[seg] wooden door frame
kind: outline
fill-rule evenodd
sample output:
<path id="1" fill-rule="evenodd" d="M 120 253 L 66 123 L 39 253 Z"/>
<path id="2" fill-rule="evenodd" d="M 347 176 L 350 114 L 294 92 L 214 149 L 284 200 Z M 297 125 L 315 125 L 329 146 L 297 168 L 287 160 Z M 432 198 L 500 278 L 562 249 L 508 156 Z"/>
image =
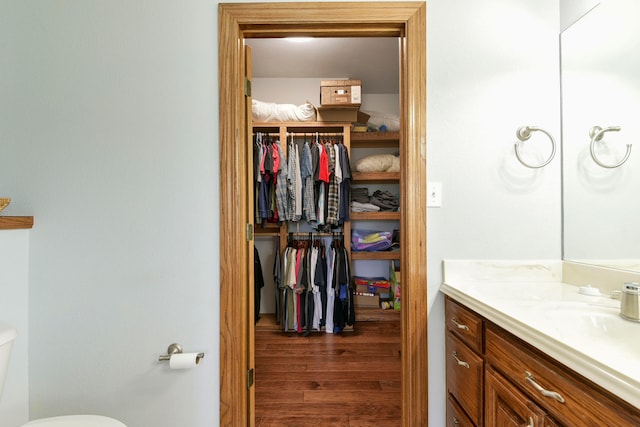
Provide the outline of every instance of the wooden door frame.
<path id="1" fill-rule="evenodd" d="M 247 386 L 247 371 L 250 367 L 249 346 L 251 322 L 248 284 L 252 283 L 248 264 L 252 247 L 246 240 L 246 224 L 250 223 L 249 191 L 253 187 L 248 181 L 248 138 L 245 132 L 246 115 L 244 95 L 244 39 L 256 37 L 311 36 L 349 37 L 386 36 L 401 38 L 400 94 L 401 128 L 401 178 L 402 208 L 401 213 L 402 355 L 402 426 L 412 427 L 428 424 L 427 322 L 426 225 L 426 2 L 350 2 L 320 3 L 295 2 L 291 3 L 250 3 L 220 4 L 218 10 L 219 61 L 220 233 L 220 426 L 254 426 L 253 398 Z"/>

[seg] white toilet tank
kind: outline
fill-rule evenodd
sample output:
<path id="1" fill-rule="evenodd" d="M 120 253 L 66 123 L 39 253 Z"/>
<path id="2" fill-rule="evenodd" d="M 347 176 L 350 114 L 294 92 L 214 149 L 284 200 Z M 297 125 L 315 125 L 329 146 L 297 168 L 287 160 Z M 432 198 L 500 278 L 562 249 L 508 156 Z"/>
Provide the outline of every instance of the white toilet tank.
<path id="1" fill-rule="evenodd" d="M 1 398 L 10 357 L 12 345 L 17 335 L 16 329 L 7 324 L 0 322 L 0 398 Z"/>
<path id="2" fill-rule="evenodd" d="M 63 416 L 36 420 L 24 424 L 23 427 L 126 427 L 126 425 L 114 419 L 108 417 L 93 415 L 71 415 L 67 416 Z"/>

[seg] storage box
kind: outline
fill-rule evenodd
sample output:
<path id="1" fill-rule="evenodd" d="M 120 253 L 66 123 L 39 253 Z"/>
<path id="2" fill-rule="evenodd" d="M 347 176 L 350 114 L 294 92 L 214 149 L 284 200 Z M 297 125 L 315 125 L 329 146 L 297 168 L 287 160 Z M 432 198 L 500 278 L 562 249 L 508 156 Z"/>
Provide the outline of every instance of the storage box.
<path id="1" fill-rule="evenodd" d="M 355 306 L 365 308 L 380 308 L 380 299 L 379 295 L 360 295 L 356 293 L 354 297 Z"/>
<path id="2" fill-rule="evenodd" d="M 357 121 L 358 123 L 367 124 L 368 121 L 371 116 L 361 111 L 358 111 L 357 114 Z"/>
<path id="3" fill-rule="evenodd" d="M 369 293 L 378 295 L 382 298 L 390 298 L 391 292 L 390 288 L 385 288 L 372 286 L 362 285 L 356 285 L 356 292 L 361 293 Z"/>
<path id="4" fill-rule="evenodd" d="M 342 108 L 325 108 L 321 107 L 316 109 L 317 115 L 316 121 L 321 122 L 332 122 L 353 123 L 357 121 L 358 113 L 358 107 Z"/>
<path id="5" fill-rule="evenodd" d="M 360 106 L 361 102 L 361 98 L 362 84 L 361 80 L 321 80 L 320 97 L 320 102 L 321 106 Z"/>
<path id="6" fill-rule="evenodd" d="M 385 277 L 375 277 L 353 276 L 353 281 L 356 286 L 356 292 L 361 293 L 365 293 L 376 294 L 380 296 L 380 298 L 384 298 L 383 295 L 385 295 L 388 299 L 391 292 L 390 283 Z"/>

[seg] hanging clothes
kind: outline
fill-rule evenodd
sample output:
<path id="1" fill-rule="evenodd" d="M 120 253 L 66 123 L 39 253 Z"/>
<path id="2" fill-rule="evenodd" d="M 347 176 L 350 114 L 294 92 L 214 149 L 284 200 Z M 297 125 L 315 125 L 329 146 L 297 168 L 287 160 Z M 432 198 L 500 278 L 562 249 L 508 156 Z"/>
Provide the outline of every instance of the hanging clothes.
<path id="1" fill-rule="evenodd" d="M 339 181 L 341 181 L 341 171 L 338 157 L 336 156 L 335 145 L 333 144 L 326 144 L 326 149 L 329 155 L 330 175 L 328 191 L 327 217 L 326 222 L 328 225 L 337 226 L 338 222 L 339 196 Z"/>
<path id="2" fill-rule="evenodd" d="M 287 164 L 284 160 L 284 154 L 279 139 L 274 145 L 277 152 L 278 164 L 275 186 L 274 196 L 275 198 L 276 207 L 280 221 L 286 221 L 289 215 L 287 208 L 288 205 L 287 200 L 287 181 L 288 171 Z"/>
<path id="3" fill-rule="evenodd" d="M 313 224 L 316 222 L 315 201 L 315 188 L 313 175 L 314 171 L 313 162 L 313 158 L 310 146 L 308 140 L 303 143 L 301 166 L 301 175 L 304 182 L 303 203 L 304 201 L 304 216 L 308 222 Z"/>
<path id="4" fill-rule="evenodd" d="M 339 148 L 339 156 L 341 165 L 342 177 L 340 188 L 338 222 L 341 225 L 350 220 L 351 181 L 352 176 L 351 173 L 348 151 L 346 147 L 342 143 L 337 145 Z"/>
<path id="5" fill-rule="evenodd" d="M 279 222 L 286 219 L 281 217 L 281 212 L 286 211 L 286 205 L 282 206 L 279 197 L 282 192 L 282 185 L 286 183 L 287 168 L 281 160 L 284 157 L 278 140 L 274 140 L 267 134 L 260 132 L 254 133 L 253 156 L 254 189 L 255 203 L 254 207 L 255 215 L 255 223 L 264 225 L 268 222 Z M 280 179 L 283 184 L 277 184 Z"/>
<path id="6" fill-rule="evenodd" d="M 320 331 L 324 328 L 327 333 L 340 333 L 346 325 L 354 325 L 356 312 L 350 313 L 353 308 L 353 287 L 350 283 L 350 273 L 347 252 L 343 244 L 343 237 L 332 240 L 330 252 L 326 250 L 323 239 L 314 239 L 311 232 L 309 238 L 297 240 L 290 237 L 281 259 L 282 264 L 279 268 L 284 274 L 278 286 L 278 297 L 282 307 L 278 317 L 283 331 L 295 332 L 308 336 L 314 331 Z"/>
<path id="7" fill-rule="evenodd" d="M 333 274 L 334 301 L 333 326 L 333 333 L 341 333 L 346 325 L 352 326 L 355 322 L 354 290 L 351 278 L 348 255 L 346 249 L 341 242 L 334 240 L 334 250 L 335 258 Z"/>
<path id="8" fill-rule="evenodd" d="M 281 303 L 282 303 L 280 295 L 281 295 L 282 283 L 282 272 L 280 256 L 280 239 L 279 236 L 276 240 L 276 247 L 273 266 L 273 275 L 275 294 L 275 318 L 276 324 L 281 324 L 281 310 L 282 312 Z"/>
<path id="9" fill-rule="evenodd" d="M 261 294 L 262 288 L 265 286 L 263 272 L 258 250 L 254 247 L 254 311 L 255 323 L 259 322 L 260 316 Z"/>

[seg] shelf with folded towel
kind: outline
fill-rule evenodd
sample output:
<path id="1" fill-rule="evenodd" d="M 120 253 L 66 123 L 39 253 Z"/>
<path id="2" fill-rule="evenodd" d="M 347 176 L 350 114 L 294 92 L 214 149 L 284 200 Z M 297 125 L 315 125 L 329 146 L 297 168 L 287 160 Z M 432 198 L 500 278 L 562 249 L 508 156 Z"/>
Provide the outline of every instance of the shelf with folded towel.
<path id="1" fill-rule="evenodd" d="M 0 230 L 17 229 L 32 229 L 34 221 L 33 216 L 0 216 Z"/>

